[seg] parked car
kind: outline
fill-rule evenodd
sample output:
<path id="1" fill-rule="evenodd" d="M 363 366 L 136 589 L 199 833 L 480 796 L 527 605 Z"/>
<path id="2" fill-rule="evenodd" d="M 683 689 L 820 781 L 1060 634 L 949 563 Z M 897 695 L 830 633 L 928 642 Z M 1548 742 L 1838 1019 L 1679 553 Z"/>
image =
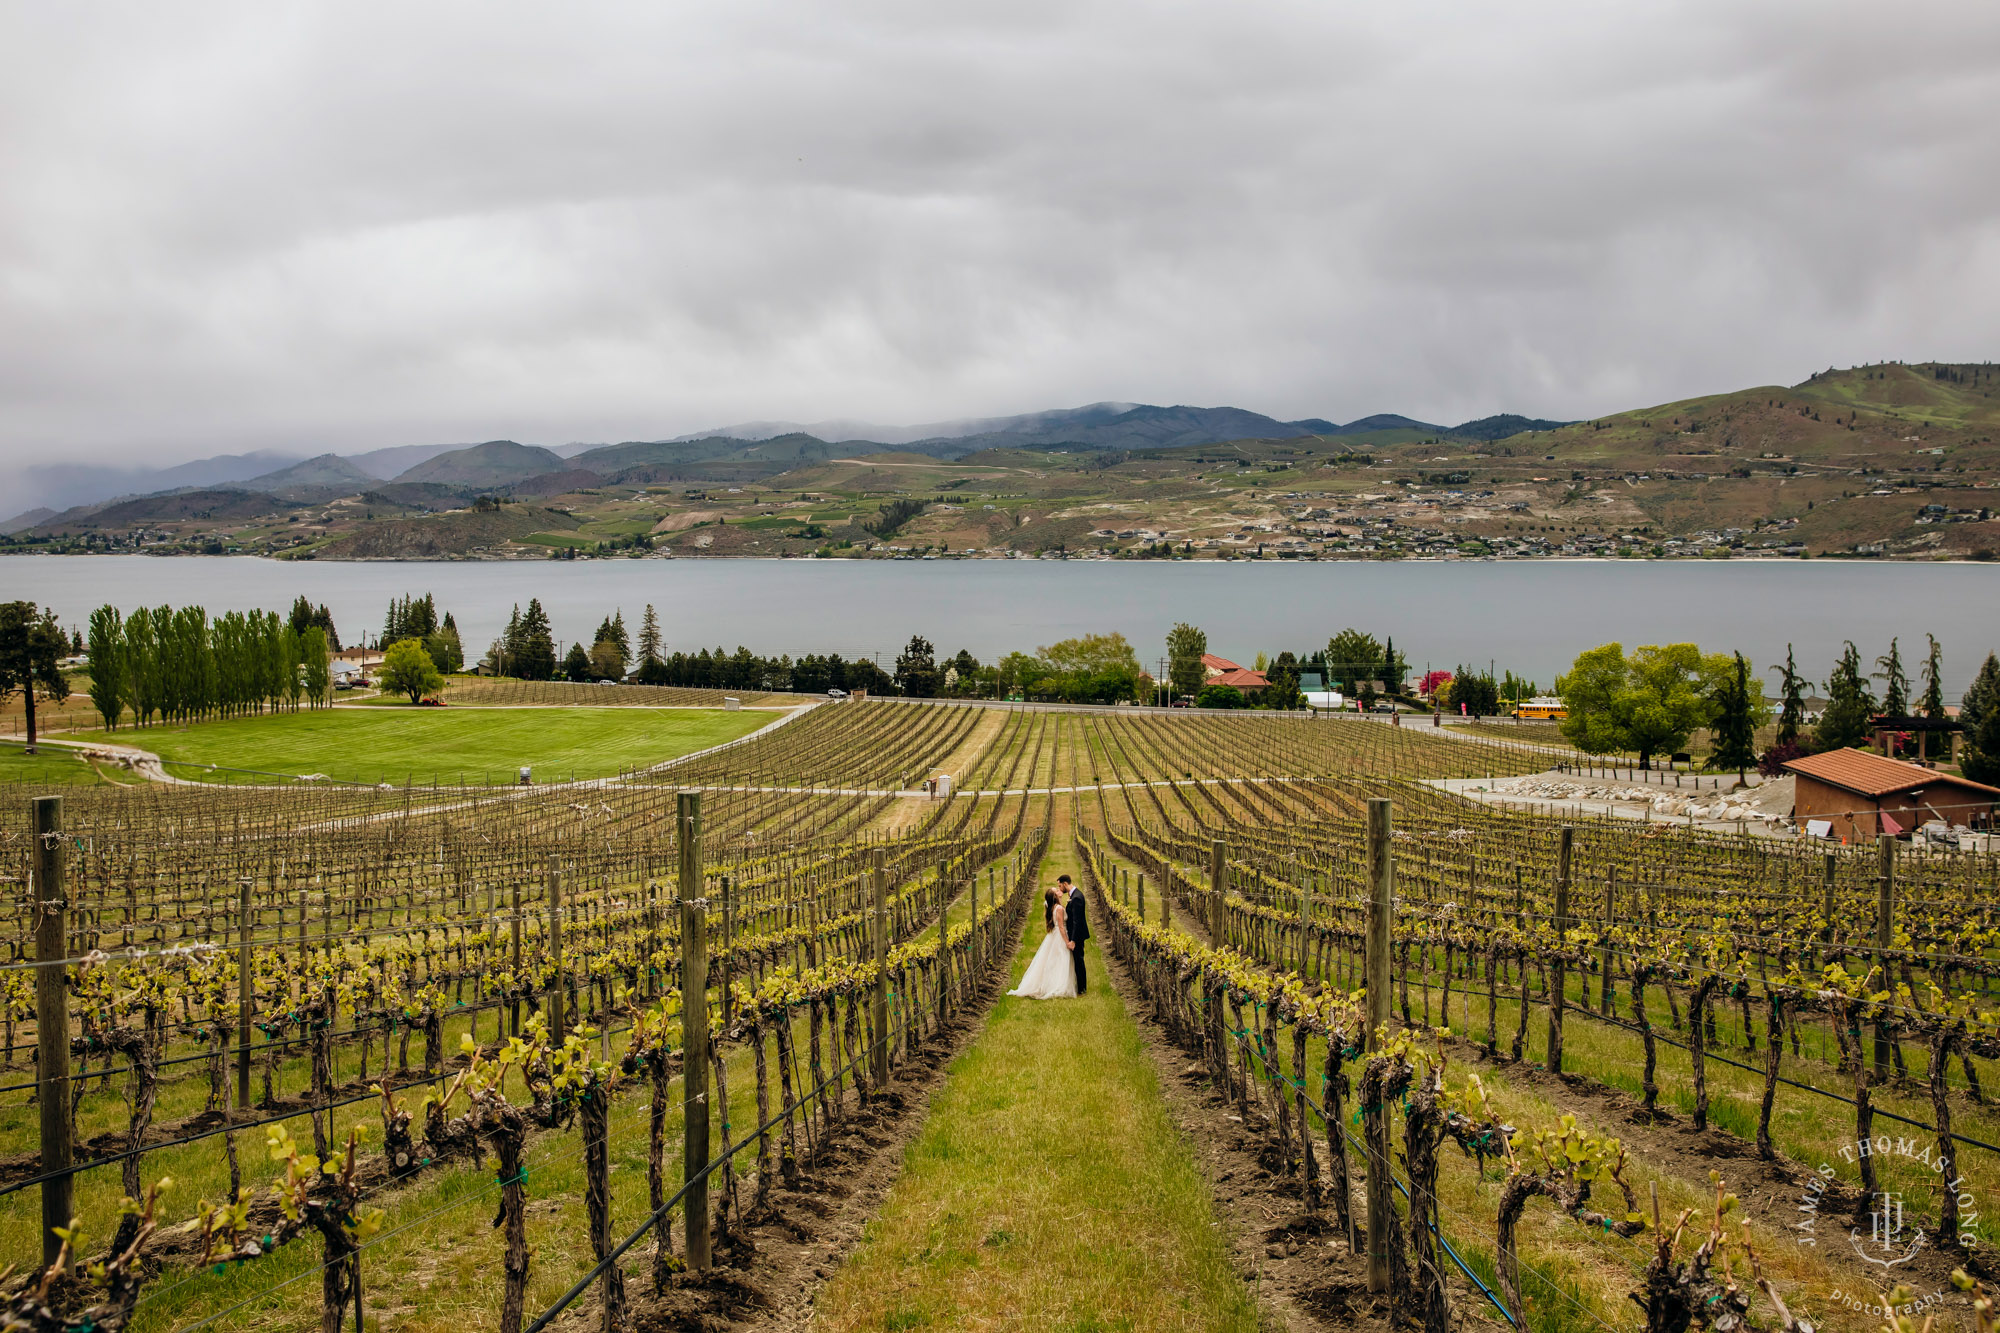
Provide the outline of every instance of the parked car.
<path id="1" fill-rule="evenodd" d="M 849 696 L 847 692 L 843 690 L 835 688 L 836 689 L 829 689 L 826 693 L 828 699 L 835 702 L 846 700 Z"/>

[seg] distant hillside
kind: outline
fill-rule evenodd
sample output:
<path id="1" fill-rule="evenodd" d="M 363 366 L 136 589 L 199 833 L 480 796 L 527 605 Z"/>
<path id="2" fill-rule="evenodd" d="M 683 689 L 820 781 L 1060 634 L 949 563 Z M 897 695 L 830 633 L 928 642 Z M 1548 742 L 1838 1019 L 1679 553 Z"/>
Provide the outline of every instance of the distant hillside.
<path id="1" fill-rule="evenodd" d="M 338 487 L 340 494 L 350 494 L 373 483 L 377 479 L 342 456 L 326 453 L 240 483 L 244 489 L 274 493 L 286 493 L 308 488 Z"/>
<path id="2" fill-rule="evenodd" d="M 1114 404 L 1097 404 L 1082 408 L 1040 413 L 1009 419 L 998 429 L 916 443 L 927 444 L 948 442 L 963 452 L 1034 445 L 1078 445 L 1111 450 L 1158 449 L 1242 439 L 1284 439 L 1312 434 L 1299 426 L 1242 409 Z"/>
<path id="3" fill-rule="evenodd" d="M 565 512 L 530 506 L 509 504 L 482 511 L 466 510 L 451 513 L 373 522 L 312 552 L 314 559 L 433 559 L 474 556 L 497 551 L 509 542 L 538 532 L 575 530 L 581 521 Z"/>
<path id="4" fill-rule="evenodd" d="M 265 493 L 233 488 L 184 490 L 91 506 L 79 506 L 52 517 L 37 525 L 33 531 L 43 533 L 89 530 L 124 530 L 153 524 L 188 520 L 231 521 L 264 517 L 299 509 L 298 503 Z"/>
<path id="5" fill-rule="evenodd" d="M 508 440 L 497 440 L 443 453 L 416 465 L 394 478 L 397 482 L 423 482 L 472 487 L 501 487 L 545 473 L 563 470 L 567 465 L 559 455 L 548 449 L 524 445 Z"/>
<path id="6" fill-rule="evenodd" d="M 1496 440 L 1527 432 L 1551 431 L 1575 423 L 1529 418 L 1512 414 L 1499 414 L 1467 422 L 1443 432 L 1454 437 Z"/>

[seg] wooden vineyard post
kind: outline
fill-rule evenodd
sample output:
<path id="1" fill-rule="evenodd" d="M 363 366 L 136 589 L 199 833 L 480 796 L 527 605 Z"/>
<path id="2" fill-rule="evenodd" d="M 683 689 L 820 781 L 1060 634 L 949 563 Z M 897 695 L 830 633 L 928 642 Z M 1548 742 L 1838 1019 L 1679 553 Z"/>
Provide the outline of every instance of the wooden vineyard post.
<path id="1" fill-rule="evenodd" d="M 707 923 L 700 854 L 700 794 L 682 791 L 677 797 L 677 830 L 681 940 L 681 987 L 683 999 L 683 1073 L 685 1088 L 683 1180 L 687 1181 L 684 1212 L 687 1241 L 687 1264 L 691 1270 L 705 1270 L 711 1263 L 707 1178 L 696 1179 L 709 1163 L 709 1039 L 707 1001 Z"/>
<path id="2" fill-rule="evenodd" d="M 1391 801 L 1386 798 L 1370 798 L 1368 804 L 1367 849 L 1370 896 L 1367 908 L 1364 964 L 1367 1020 L 1366 1047 L 1371 1051 L 1379 1048 L 1390 1013 L 1390 937 L 1393 914 L 1394 874 L 1391 828 Z M 1367 1283 L 1371 1293 L 1389 1290 L 1391 1230 L 1396 1224 L 1392 1201 L 1391 1164 L 1371 1147 L 1367 1164 Z"/>
<path id="3" fill-rule="evenodd" d="M 730 876 L 722 875 L 718 883 L 722 905 L 723 948 L 726 956 L 720 986 L 720 1020 L 726 1032 L 734 1022 L 733 984 L 735 967 L 733 949 L 735 936 L 734 905 Z"/>
<path id="4" fill-rule="evenodd" d="M 509 1037 L 518 1036 L 520 1031 L 520 996 L 522 984 L 522 918 L 520 881 L 517 875 L 512 884 L 512 905 L 510 925 L 511 935 L 511 969 L 514 981 L 509 1007 Z"/>
<path id="5" fill-rule="evenodd" d="M 1566 970 L 1563 956 L 1564 936 L 1570 927 L 1569 912 L 1570 886 L 1574 828 L 1565 824 L 1559 831 L 1558 860 L 1553 923 L 1557 946 L 1550 961 L 1549 1008 L 1546 1065 L 1551 1073 L 1561 1074 L 1562 1069 L 1562 1024 L 1566 1000 Z M 1585 972 L 1586 989 L 1589 975 Z"/>
<path id="6" fill-rule="evenodd" d="M 1146 877 L 1143 871 L 1136 874 L 1136 898 L 1137 914 L 1142 925 L 1146 920 L 1145 901 L 1145 893 Z"/>
<path id="7" fill-rule="evenodd" d="M 560 1048 L 564 1038 L 564 991 L 562 899 L 561 881 L 555 860 L 551 858 L 547 874 L 547 944 L 554 967 L 547 1007 L 551 1043 Z"/>
<path id="8" fill-rule="evenodd" d="M 67 996 L 66 923 L 62 851 L 62 798 L 40 796 L 33 801 L 34 875 L 29 897 L 35 923 L 35 977 L 41 1157 L 41 1173 L 64 1172 L 41 1184 L 42 1248 L 44 1266 L 54 1263 L 64 1245 L 54 1230 L 72 1226 L 74 1177 L 67 1174 L 73 1163 L 69 1033 Z"/>
<path id="9" fill-rule="evenodd" d="M 1836 884 L 1838 860 L 1837 854 L 1828 851 L 1824 858 L 1824 899 L 1823 914 L 1825 922 L 1821 935 L 1823 942 L 1831 943 L 1834 937 L 1834 925 L 1836 902 Z"/>
<path id="10" fill-rule="evenodd" d="M 647 936 L 645 961 L 646 973 L 646 984 L 645 993 L 649 999 L 659 994 L 657 972 L 653 960 L 658 948 L 658 924 L 657 883 L 649 877 L 645 884 Z"/>
<path id="11" fill-rule="evenodd" d="M 1614 1013 L 1613 991 L 1613 952 L 1611 933 L 1615 917 L 1616 871 L 1613 867 L 1606 872 L 1600 951 L 1601 970 L 1600 983 L 1600 1010 L 1608 1018 Z"/>
<path id="12" fill-rule="evenodd" d="M 1313 890 L 1309 887 L 1299 890 L 1299 938 L 1296 970 L 1302 979 L 1306 976 L 1310 951 L 1310 927 L 1312 920 Z"/>
<path id="13" fill-rule="evenodd" d="M 241 1108 L 250 1106 L 250 1096 L 253 993 L 252 930 L 252 886 L 247 878 L 239 882 L 238 1016 L 237 1029 L 237 1106 Z"/>
<path id="14" fill-rule="evenodd" d="M 938 906 L 936 985 L 937 989 L 937 1027 L 941 1035 L 947 1016 L 948 989 L 947 984 L 948 954 L 947 950 L 948 928 L 948 893 L 942 886 L 946 883 L 940 870 L 940 890 Z"/>
<path id="15" fill-rule="evenodd" d="M 1227 847 L 1223 839 L 1212 840 L 1210 861 L 1211 915 L 1210 925 L 1211 943 L 1215 948 L 1225 947 L 1224 930 L 1224 902 L 1227 886 Z"/>
<path id="16" fill-rule="evenodd" d="M 1168 866 L 1159 889 L 1162 919 L 1161 925 L 1164 932 L 1172 929 L 1171 867 Z"/>
<path id="17" fill-rule="evenodd" d="M 876 967 L 871 1004 L 873 1039 L 870 1062 L 873 1091 L 878 1095 L 886 1088 L 888 1081 L 888 988 L 887 965 L 888 944 L 886 851 L 877 846 L 872 853 L 871 894 L 871 955 Z"/>
<path id="18" fill-rule="evenodd" d="M 1883 990 L 1892 990 L 1895 984 L 1889 954 L 1893 941 L 1894 882 L 1897 839 L 1891 834 L 1879 834 L 1878 839 L 1879 873 L 1879 899 L 1875 926 L 1876 962 L 1882 970 L 1880 985 Z M 1886 1080 L 1890 1056 L 1890 1043 L 1886 1025 L 1880 1020 L 1875 1024 L 1873 1043 L 1874 1077 L 1878 1080 Z"/>

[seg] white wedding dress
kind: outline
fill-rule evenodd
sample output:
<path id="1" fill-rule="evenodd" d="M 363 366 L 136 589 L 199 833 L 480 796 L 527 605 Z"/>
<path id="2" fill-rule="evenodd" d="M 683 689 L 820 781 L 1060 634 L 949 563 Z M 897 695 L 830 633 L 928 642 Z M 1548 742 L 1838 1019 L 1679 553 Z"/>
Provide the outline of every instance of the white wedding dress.
<path id="1" fill-rule="evenodd" d="M 1009 995 L 1040 999 L 1075 997 L 1077 993 L 1074 969 L 1061 930 L 1050 928 L 1019 984 Z"/>

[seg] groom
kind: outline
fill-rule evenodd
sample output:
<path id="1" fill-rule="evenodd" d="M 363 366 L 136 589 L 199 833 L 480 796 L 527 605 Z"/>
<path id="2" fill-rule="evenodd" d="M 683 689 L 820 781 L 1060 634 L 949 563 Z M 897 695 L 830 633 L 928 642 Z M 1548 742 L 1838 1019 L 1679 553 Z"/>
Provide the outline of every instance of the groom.
<path id="1" fill-rule="evenodd" d="M 1066 873 L 1058 876 L 1058 883 L 1065 896 L 1065 924 L 1075 977 L 1078 996 L 1087 992 L 1087 979 L 1084 944 L 1090 938 L 1084 898 Z"/>

